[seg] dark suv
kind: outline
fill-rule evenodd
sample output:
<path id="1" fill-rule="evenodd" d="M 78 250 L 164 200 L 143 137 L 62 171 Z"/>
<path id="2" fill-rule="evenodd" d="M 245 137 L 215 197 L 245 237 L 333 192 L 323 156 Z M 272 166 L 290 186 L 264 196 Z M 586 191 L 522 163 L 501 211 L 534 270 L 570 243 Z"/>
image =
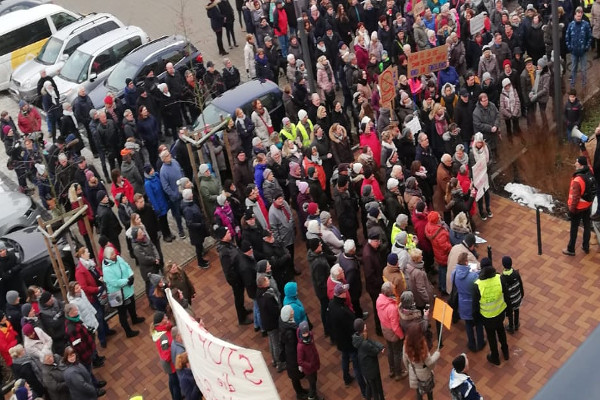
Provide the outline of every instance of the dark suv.
<path id="1" fill-rule="evenodd" d="M 132 78 L 137 87 L 143 86 L 145 76 L 152 70 L 161 82 L 166 74 L 165 67 L 167 63 L 172 62 L 175 68 L 182 76 L 186 70 L 193 70 L 197 76 L 203 76 L 205 72 L 202 55 L 190 41 L 183 36 L 173 35 L 159 38 L 137 48 L 121 60 L 103 83 L 95 88 L 89 95 L 96 109 L 103 107 L 103 100 L 109 91 L 116 94 L 117 98 L 123 98 L 126 78 Z"/>

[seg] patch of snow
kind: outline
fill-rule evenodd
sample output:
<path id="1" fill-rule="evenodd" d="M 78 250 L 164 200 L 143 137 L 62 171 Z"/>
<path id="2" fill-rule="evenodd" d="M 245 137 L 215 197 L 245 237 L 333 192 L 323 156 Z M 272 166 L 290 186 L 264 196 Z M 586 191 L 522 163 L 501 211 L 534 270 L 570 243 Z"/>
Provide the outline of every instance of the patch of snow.
<path id="1" fill-rule="evenodd" d="M 507 183 L 503 189 L 510 193 L 511 200 L 528 207 L 534 209 L 537 207 L 542 207 L 547 209 L 552 213 L 554 206 L 554 201 L 551 195 L 542 193 L 537 189 L 526 185 L 515 183 Z"/>

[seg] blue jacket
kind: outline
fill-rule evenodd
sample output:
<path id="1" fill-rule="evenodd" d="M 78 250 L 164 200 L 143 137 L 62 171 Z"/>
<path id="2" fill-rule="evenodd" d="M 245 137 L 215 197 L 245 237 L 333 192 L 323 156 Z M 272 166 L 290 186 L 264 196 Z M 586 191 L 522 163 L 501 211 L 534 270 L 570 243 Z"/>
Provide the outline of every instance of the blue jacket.
<path id="1" fill-rule="evenodd" d="M 479 278 L 478 273 L 470 271 L 470 267 L 458 264 L 453 274 L 455 276 L 453 281 L 456 285 L 458 292 L 459 301 L 458 308 L 459 315 L 462 320 L 473 320 L 472 312 L 473 288 L 474 282 Z"/>
<path id="2" fill-rule="evenodd" d="M 179 200 L 181 196 L 178 189 L 177 181 L 183 177 L 182 169 L 179 163 L 174 159 L 172 159 L 170 164 L 163 163 L 160 171 L 160 181 L 163 189 L 170 201 L 174 202 Z"/>
<path id="3" fill-rule="evenodd" d="M 297 325 L 304 321 L 308 320 L 304 307 L 301 301 L 297 297 L 297 282 L 289 282 L 285 285 L 284 290 L 285 297 L 282 305 L 290 305 L 294 311 L 294 320 Z"/>
<path id="4" fill-rule="evenodd" d="M 159 137 L 159 132 L 160 128 L 156 118 L 150 115 L 145 119 L 140 118 L 137 122 L 137 133 L 145 143 L 146 147 L 153 146 L 158 147 Z"/>
<path id="5" fill-rule="evenodd" d="M 254 182 L 257 187 L 259 191 L 259 193 L 264 202 L 267 203 L 264 196 L 263 189 L 263 183 L 264 179 L 263 174 L 264 170 L 269 166 L 266 164 L 257 164 L 254 168 Z"/>
<path id="6" fill-rule="evenodd" d="M 459 87 L 459 76 L 456 70 L 452 65 L 447 68 L 439 71 L 438 80 L 438 87 L 441 88 L 443 87 L 445 83 L 450 83 L 455 86 L 456 91 Z"/>
<path id="7" fill-rule="evenodd" d="M 158 216 L 161 217 L 167 214 L 169 208 L 166 196 L 162 188 L 162 185 L 159 177 L 156 172 L 151 176 L 145 175 L 145 184 L 144 182 L 145 191 L 153 208 Z"/>
<path id="8" fill-rule="evenodd" d="M 567 28 L 565 42 L 570 53 L 575 56 L 581 56 L 587 52 L 591 45 L 591 29 L 590 25 L 587 21 L 583 20 L 579 22 L 572 21 Z"/>
<path id="9" fill-rule="evenodd" d="M 123 291 L 123 298 L 128 299 L 134 295 L 134 290 L 133 285 L 127 285 L 130 276 L 133 276 L 133 271 L 129 265 L 121 256 L 117 256 L 116 261 L 104 260 L 103 263 L 103 270 L 104 280 L 107 286 L 107 290 L 108 294 L 119 291 L 121 288 Z"/>

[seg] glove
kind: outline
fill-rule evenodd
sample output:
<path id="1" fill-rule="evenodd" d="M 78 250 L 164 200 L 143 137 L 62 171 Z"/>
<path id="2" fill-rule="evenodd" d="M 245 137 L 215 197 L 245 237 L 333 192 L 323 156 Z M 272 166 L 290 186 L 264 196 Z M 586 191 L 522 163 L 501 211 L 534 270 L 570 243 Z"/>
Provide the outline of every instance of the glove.
<path id="1" fill-rule="evenodd" d="M 134 281 L 134 277 L 133 275 L 129 277 L 127 283 L 129 286 L 133 285 Z"/>
<path id="2" fill-rule="evenodd" d="M 587 150 L 585 144 L 585 142 L 581 141 L 579 145 L 580 147 L 580 149 L 582 152 Z"/>

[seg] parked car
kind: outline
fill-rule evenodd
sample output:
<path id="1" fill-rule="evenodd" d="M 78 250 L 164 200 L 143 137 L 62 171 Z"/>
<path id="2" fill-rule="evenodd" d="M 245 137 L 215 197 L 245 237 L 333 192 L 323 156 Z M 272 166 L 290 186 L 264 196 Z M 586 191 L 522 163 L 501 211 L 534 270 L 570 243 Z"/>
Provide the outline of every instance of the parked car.
<path id="1" fill-rule="evenodd" d="M 0 239 L 6 246 L 9 251 L 14 253 L 23 268 L 21 273 L 26 285 L 37 285 L 54 292 L 60 289 L 56 275 L 54 271 L 42 233 L 39 231 L 37 226 L 31 226 L 8 234 L 1 237 Z M 63 237 L 57 242 L 68 277 L 74 277 L 74 269 L 75 265 L 70 247 Z"/>
<path id="2" fill-rule="evenodd" d="M 68 58 L 60 72 L 55 78 L 59 91 L 61 102 L 67 101 L 72 102 L 77 95 L 78 89 L 82 85 L 89 93 L 104 80 L 121 60 L 133 50 L 150 40 L 148 36 L 141 28 L 134 26 L 128 26 L 113 30 L 95 38 L 82 45 Z"/>
<path id="3" fill-rule="evenodd" d="M 14 69 L 26 61 L 36 56 L 47 40 L 51 36 L 59 30 L 81 18 L 81 15 L 52 4 L 45 4 L 25 10 L 15 11 L 0 17 L 0 90 L 5 90 L 9 88 L 11 74 Z"/>
<path id="4" fill-rule="evenodd" d="M 53 77 L 57 75 L 67 60 L 79 46 L 105 33 L 124 26 L 120 20 L 108 13 L 92 13 L 71 24 L 52 35 L 35 58 L 25 62 L 15 69 L 12 74 L 9 90 L 15 99 L 23 99 L 29 102 L 36 100 L 37 94 L 37 86 L 41 71 L 45 70 L 47 75 Z"/>
<path id="5" fill-rule="evenodd" d="M 141 87 L 148 72 L 152 70 L 159 80 L 163 81 L 166 74 L 165 67 L 167 63 L 172 62 L 176 70 L 183 76 L 185 71 L 189 69 L 203 75 L 205 71 L 201 52 L 184 36 L 172 35 L 159 38 L 137 48 L 120 61 L 104 82 L 88 94 L 96 108 L 102 108 L 103 100 L 109 91 L 115 94 L 117 98 L 123 98 L 126 78 L 131 78 L 137 87 Z"/>
<path id="6" fill-rule="evenodd" d="M 0 16 L 10 13 L 14 11 L 22 10 L 26 10 L 43 4 L 50 3 L 52 0 L 2 0 L 0 3 Z"/>
<path id="7" fill-rule="evenodd" d="M 37 224 L 37 216 L 47 217 L 46 211 L 35 202 L 31 197 L 19 192 L 0 192 L 0 203 L 3 207 L 0 207 L 0 236 L 17 230 Z"/>
<path id="8" fill-rule="evenodd" d="M 221 116 L 225 117 L 230 116 L 235 119 L 235 112 L 236 108 L 241 108 L 246 115 L 250 116 L 253 110 L 252 105 L 253 100 L 258 98 L 266 109 L 268 110 L 275 130 L 281 129 L 281 122 L 285 114 L 282 98 L 282 91 L 276 84 L 270 81 L 253 80 L 242 84 L 224 93 L 210 102 L 205 108 L 194 124 L 192 129 L 196 130 L 200 129 L 207 124 L 212 125 L 217 124 L 220 120 Z"/>

